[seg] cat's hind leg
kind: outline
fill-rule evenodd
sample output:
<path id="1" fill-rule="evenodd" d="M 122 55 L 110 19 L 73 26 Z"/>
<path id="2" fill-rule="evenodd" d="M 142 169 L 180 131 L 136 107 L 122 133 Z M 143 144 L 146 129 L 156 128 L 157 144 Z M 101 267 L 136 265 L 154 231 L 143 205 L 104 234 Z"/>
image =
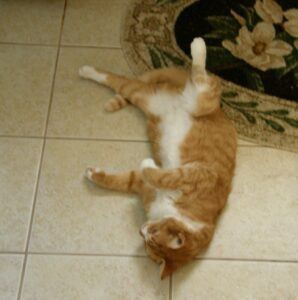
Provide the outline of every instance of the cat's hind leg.
<path id="1" fill-rule="evenodd" d="M 203 39 L 199 37 L 200 38 L 195 38 L 191 44 L 191 50 L 192 62 L 193 66 L 197 66 L 201 68 L 201 70 L 205 70 L 206 66 L 206 62 L 207 52 L 206 45 Z"/>
<path id="2" fill-rule="evenodd" d="M 112 98 L 110 99 L 105 103 L 104 108 L 107 112 L 114 112 L 119 110 L 129 105 L 129 102 L 120 95 L 118 94 L 117 94 Z"/>
<path id="3" fill-rule="evenodd" d="M 103 84 L 104 83 L 106 79 L 106 75 L 97 71 L 96 70 L 96 69 L 90 66 L 84 66 L 79 69 L 79 75 L 83 78 L 92 80 L 101 84 Z M 119 110 L 123 108 L 128 105 L 130 103 L 121 96 L 122 95 L 116 94 L 113 98 L 109 99 L 104 106 L 105 110 L 109 112 L 114 112 Z"/>
<path id="4" fill-rule="evenodd" d="M 101 84 L 104 84 L 107 78 L 107 74 L 104 72 L 98 72 L 94 67 L 86 65 L 83 65 L 79 70 L 79 76 L 83 78 L 92 80 Z"/>
<path id="5" fill-rule="evenodd" d="M 112 100 L 112 104 L 107 104 L 108 107 L 105 109 L 113 111 L 115 107 L 123 106 L 127 105 L 127 101 L 141 109 L 144 113 L 149 114 L 148 107 L 148 96 L 152 91 L 150 85 L 140 80 L 136 79 L 130 79 L 124 76 L 117 75 L 109 72 L 101 71 L 97 71 L 94 67 L 88 66 L 84 66 L 79 69 L 79 74 L 81 77 L 95 81 L 112 89 L 122 98 L 120 104 L 119 101 Z"/>

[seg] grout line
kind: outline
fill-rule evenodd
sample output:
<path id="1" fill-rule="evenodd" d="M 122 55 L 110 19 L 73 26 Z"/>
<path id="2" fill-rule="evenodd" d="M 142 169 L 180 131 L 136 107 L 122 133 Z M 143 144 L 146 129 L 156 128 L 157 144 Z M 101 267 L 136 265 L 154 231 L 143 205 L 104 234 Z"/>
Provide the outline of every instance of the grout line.
<path id="1" fill-rule="evenodd" d="M 120 50 L 122 49 L 121 46 L 102 46 L 88 45 L 84 45 L 68 44 L 61 44 L 61 47 L 64 48 L 84 48 L 101 49 L 107 49 Z"/>
<path id="2" fill-rule="evenodd" d="M 94 138 L 72 137 L 48 137 L 47 135 L 46 139 L 53 140 L 65 140 L 82 141 L 92 141 L 109 142 L 123 142 L 140 143 L 149 143 L 149 141 L 147 140 L 134 140 L 116 139 L 112 139 L 98 138 Z"/>
<path id="3" fill-rule="evenodd" d="M 27 251 L 28 256 L 29 255 L 60 256 L 80 256 L 103 257 L 112 257 L 135 258 L 148 258 L 147 254 L 124 254 L 102 253 L 85 253 L 63 252 L 49 252 L 31 251 Z M 220 261 L 243 262 L 250 262 L 273 263 L 298 263 L 298 260 L 289 260 L 267 259 L 258 259 L 236 258 L 211 258 L 213 257 L 207 258 L 209 257 L 203 258 L 195 258 L 194 261 Z M 23 252 L 0 252 L 0 256 L 2 254 L 26 254 Z"/>
<path id="4" fill-rule="evenodd" d="M 9 45 L 14 46 L 12 45 L 19 46 L 25 46 L 49 47 L 71 48 L 83 48 L 102 49 L 109 49 L 120 50 L 122 49 L 121 46 L 102 46 L 88 45 L 84 45 L 68 44 L 70 45 L 62 44 L 49 44 L 35 43 L 31 43 L 13 42 L 0 42 L 0 45 Z"/>
<path id="5" fill-rule="evenodd" d="M 28 254 L 30 255 L 34 255 L 53 256 L 77 256 L 96 257 L 113 257 L 132 258 L 146 258 L 147 260 L 148 256 L 145 254 L 131 254 L 133 255 L 125 254 L 108 254 L 84 253 L 63 253 L 47 252 L 43 252 L 29 251 Z"/>
<path id="6" fill-rule="evenodd" d="M 65 0 L 64 3 L 63 14 L 62 14 L 60 31 L 58 49 L 57 47 L 56 61 L 53 74 L 51 91 L 47 115 L 45 126 L 43 142 L 40 159 L 36 182 L 34 191 L 34 197 L 32 207 L 31 214 L 27 236 L 26 246 L 21 275 L 19 287 L 18 292 L 17 299 L 20 300 L 23 288 L 25 274 L 27 263 L 28 253 L 31 235 L 35 210 L 36 206 L 38 190 L 41 174 L 42 165 L 43 163 L 44 153 L 46 142 L 46 138 L 45 138 L 47 131 L 48 123 L 53 95 L 54 88 L 57 69 L 60 50 L 60 46 L 62 34 L 65 15 L 66 12 L 67 0 Z"/>
<path id="7" fill-rule="evenodd" d="M 298 263 L 298 260 L 287 260 L 269 259 L 259 259 L 239 258 L 214 258 L 211 257 L 207 258 L 195 258 L 196 261 L 200 260 L 213 261 L 222 261 L 241 262 L 255 262 L 272 263 Z"/>
<path id="8" fill-rule="evenodd" d="M 111 142 L 120 142 L 141 143 L 150 143 L 150 141 L 148 140 L 143 140 L 123 139 L 114 139 L 104 138 L 82 137 L 78 137 L 60 136 L 62 137 L 56 136 L 44 136 L 46 137 L 38 136 L 30 136 L 10 135 L 1 135 L 0 133 L 0 138 L 12 138 L 33 139 L 38 139 L 57 140 L 86 141 L 90 141 Z M 238 144 L 237 147 L 240 148 L 260 148 L 271 149 L 281 151 L 290 152 L 292 151 L 282 149 L 274 148 L 269 146 L 263 145 L 253 144 L 255 145 L 246 145 Z"/>
<path id="9" fill-rule="evenodd" d="M 27 235 L 26 244 L 22 269 L 20 282 L 17 299 L 19 300 L 20 299 L 23 286 L 24 279 L 26 266 L 27 264 L 28 251 L 30 238 L 32 228 L 34 212 L 35 210 L 37 197 L 38 189 L 40 178 L 42 165 L 46 140 L 44 139 L 43 138 L 43 143 L 41 151 L 40 159 L 39 164 L 36 181 L 34 189 L 34 194 L 32 206 L 31 213 Z"/>
<path id="10" fill-rule="evenodd" d="M 20 139 L 18 138 L 23 139 L 44 139 L 44 137 L 40 136 L 26 136 L 10 135 L 0 135 L 0 138 L 13 138 Z"/>
<path id="11" fill-rule="evenodd" d="M 172 293 L 173 279 L 173 273 L 170 277 L 169 282 L 169 300 L 172 300 Z"/>
<path id="12" fill-rule="evenodd" d="M 34 43 L 30 43 L 14 42 L 0 42 L 0 45 L 10 45 L 14 46 L 12 45 L 19 46 L 31 46 L 48 47 L 58 47 L 58 44 L 46 44 Z"/>
<path id="13" fill-rule="evenodd" d="M 24 255 L 25 253 L 26 252 L 11 251 L 0 251 L 0 255 Z"/>

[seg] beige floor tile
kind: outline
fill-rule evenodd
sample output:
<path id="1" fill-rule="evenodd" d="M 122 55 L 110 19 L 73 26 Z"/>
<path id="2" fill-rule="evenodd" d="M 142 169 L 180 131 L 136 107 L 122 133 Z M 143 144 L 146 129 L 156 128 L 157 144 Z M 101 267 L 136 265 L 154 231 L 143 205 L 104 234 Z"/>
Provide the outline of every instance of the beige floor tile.
<path id="1" fill-rule="evenodd" d="M 0 1 L 0 42 L 36 43 L 45 44 L 58 44 L 62 17 L 64 6 L 64 0 L 42 0 L 44 1 L 36 0 L 16 0 L 12 1 Z"/>
<path id="2" fill-rule="evenodd" d="M 7 300 L 13 300 L 17 298 L 17 296 L 22 268 L 23 257 L 19 255 L 0 255 L 0 299 Z"/>
<path id="3" fill-rule="evenodd" d="M 0 59 L 1 63 L 0 74 L 0 134 L 7 135 L 24 135 L 39 136 L 43 135 L 48 107 L 56 55 L 56 49 L 51 47 L 27 46 L 0 45 Z"/>
<path id="4" fill-rule="evenodd" d="M 138 143 L 69 141 L 52 140 L 47 142 L 35 213 L 30 247 L 31 251 L 44 252 L 50 252 L 116 254 L 129 254 L 144 253 L 143 243 L 138 233 L 139 229 L 145 218 L 141 203 L 136 196 L 123 194 L 100 189 L 82 177 L 86 166 L 98 166 L 104 169 L 117 171 L 138 168 L 142 159 L 148 156 L 148 144 Z"/>
<path id="5" fill-rule="evenodd" d="M 24 251 L 31 211 L 37 175 L 41 152 L 42 140 L 18 139 L 14 139 L 0 138 L 0 251 Z"/>
<path id="6" fill-rule="evenodd" d="M 175 274 L 173 280 L 173 300 L 187 300 L 191 299 L 202 300 L 210 299 L 215 300 L 251 300 L 277 300 L 281 299 L 286 300 L 293 300 L 297 299 L 298 291 L 298 264 L 276 263 L 262 263 L 227 261 L 223 262 L 219 261 L 198 261 L 182 269 Z"/>
<path id="7" fill-rule="evenodd" d="M 145 127 L 145 120 L 142 114 L 133 107 L 127 107 L 120 111 L 113 113 L 105 113 L 103 105 L 113 94 L 111 91 L 92 82 L 79 78 L 78 73 L 79 67 L 86 64 L 94 65 L 100 68 L 123 74 L 130 74 L 129 68 L 123 57 L 121 50 L 101 49 L 85 49 L 63 48 L 60 56 L 56 82 L 57 81 L 51 113 L 48 134 L 52 136 L 89 137 L 95 138 L 118 139 L 146 140 Z"/>
<path id="8" fill-rule="evenodd" d="M 278 259 L 285 260 L 298 259 L 297 219 L 298 211 L 297 201 L 298 187 L 298 154 L 266 148 L 244 147 L 239 147 L 238 165 L 234 182 L 234 188 L 229 200 L 228 205 L 219 222 L 216 233 L 209 249 L 205 255 L 211 257 L 245 258 L 266 259 Z"/>
<path id="9" fill-rule="evenodd" d="M 127 6 L 130 0 L 110 0 L 107 4 L 107 0 L 87 0 L 83 1 L 77 0 L 69 0 L 67 3 L 67 7 L 62 38 L 62 44 L 71 45 L 86 45 L 108 47 L 120 47 L 120 38 L 122 19 L 126 11 Z"/>
<path id="10" fill-rule="evenodd" d="M 122 258 L 71 256 L 43 256 L 35 255 L 29 256 L 22 297 L 22 299 L 38 300 L 41 299 L 48 300 L 52 299 L 59 300 L 87 299 L 110 300 L 147 300 L 168 300 L 169 280 L 161 281 L 159 277 L 159 267 L 147 258 Z"/>

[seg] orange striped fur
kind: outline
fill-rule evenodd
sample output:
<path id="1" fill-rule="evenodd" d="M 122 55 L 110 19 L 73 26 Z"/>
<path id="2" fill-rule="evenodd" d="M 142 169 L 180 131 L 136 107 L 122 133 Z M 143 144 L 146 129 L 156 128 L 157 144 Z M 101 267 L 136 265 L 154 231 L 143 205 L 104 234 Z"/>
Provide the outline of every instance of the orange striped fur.
<path id="1" fill-rule="evenodd" d="M 220 108 L 220 101 L 221 89 L 219 80 L 205 71 L 206 49 L 204 41 L 199 38 L 193 41 L 192 48 L 193 64 L 191 72 L 175 68 L 150 71 L 136 79 L 131 79 L 106 72 L 98 71 L 91 67 L 84 66 L 80 71 L 81 76 L 99 82 L 114 90 L 117 95 L 106 104 L 105 108 L 109 111 L 115 111 L 124 107 L 129 103 L 137 107 L 144 112 L 148 120 L 148 134 L 152 147 L 153 160 L 148 159 L 143 162 L 140 170 L 129 171 L 119 174 L 110 174 L 95 168 L 87 168 L 87 177 L 101 187 L 129 193 L 133 192 L 141 195 L 145 209 L 148 214 L 148 221 L 142 227 L 140 232 L 143 237 L 148 254 L 152 259 L 161 264 L 161 277 L 164 278 L 192 259 L 206 247 L 212 238 L 218 215 L 225 206 L 231 187 L 235 164 L 237 141 L 236 132 L 232 124 L 225 116 Z"/>

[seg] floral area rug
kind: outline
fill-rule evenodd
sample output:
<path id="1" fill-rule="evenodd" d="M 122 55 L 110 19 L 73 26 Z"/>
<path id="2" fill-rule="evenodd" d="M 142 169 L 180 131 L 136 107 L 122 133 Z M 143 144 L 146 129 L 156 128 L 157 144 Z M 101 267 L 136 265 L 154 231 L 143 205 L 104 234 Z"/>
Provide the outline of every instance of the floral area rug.
<path id="1" fill-rule="evenodd" d="M 136 75 L 151 69 L 171 66 L 175 65 L 187 68 L 190 66 L 190 44 L 194 37 L 200 36 L 204 38 L 208 46 L 207 69 L 221 78 L 224 90 L 222 96 L 222 108 L 235 125 L 241 137 L 250 141 L 279 148 L 298 152 L 298 1 L 293 0 L 153 0 L 134 0 L 128 10 L 122 34 L 122 46 L 129 64 Z"/>

